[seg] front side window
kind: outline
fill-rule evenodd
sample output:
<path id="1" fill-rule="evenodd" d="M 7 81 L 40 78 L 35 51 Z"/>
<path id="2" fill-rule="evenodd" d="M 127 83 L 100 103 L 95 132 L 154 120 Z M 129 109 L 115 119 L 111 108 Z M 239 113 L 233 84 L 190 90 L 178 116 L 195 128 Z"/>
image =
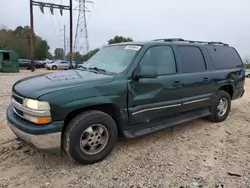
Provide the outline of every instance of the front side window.
<path id="1" fill-rule="evenodd" d="M 135 45 L 122 45 L 118 46 L 111 46 L 105 47 L 103 48 L 99 51 L 86 62 L 86 68 L 95 68 L 102 69 L 108 72 L 115 73 L 120 73 L 124 71 L 128 66 L 139 50 L 140 50 L 141 46 Z"/>
<path id="2" fill-rule="evenodd" d="M 157 70 L 158 74 L 158 75 L 167 74 L 171 74 L 176 73 L 176 65 L 174 55 L 171 47 L 169 46 L 156 46 L 148 49 L 143 58 L 141 61 L 141 66 L 151 66 L 155 68 Z"/>

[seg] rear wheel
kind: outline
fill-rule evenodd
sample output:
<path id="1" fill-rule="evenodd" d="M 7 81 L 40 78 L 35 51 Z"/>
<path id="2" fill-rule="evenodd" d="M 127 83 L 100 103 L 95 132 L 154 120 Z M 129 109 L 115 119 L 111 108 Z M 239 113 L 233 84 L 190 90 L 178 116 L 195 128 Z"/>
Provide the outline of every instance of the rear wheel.
<path id="1" fill-rule="evenodd" d="M 217 95 L 213 104 L 211 107 L 211 114 L 210 119 L 214 122 L 220 122 L 224 121 L 227 117 L 230 111 L 231 107 L 231 98 L 229 94 L 225 91 L 219 90 L 221 91 L 218 91 Z"/>
<path id="2" fill-rule="evenodd" d="M 249 78 L 250 76 L 248 73 L 247 77 Z"/>
<path id="3" fill-rule="evenodd" d="M 57 68 L 57 66 L 53 65 L 52 68 L 52 70 L 56 70 Z"/>
<path id="4" fill-rule="evenodd" d="M 117 141 L 118 133 L 116 125 L 113 119 L 109 115 L 104 113 L 100 111 L 87 111 L 77 116 L 70 122 L 65 131 L 64 136 L 64 147 L 69 156 L 74 160 L 79 163 L 84 164 L 91 164 L 100 161 L 104 159 L 110 154 L 114 147 Z"/>

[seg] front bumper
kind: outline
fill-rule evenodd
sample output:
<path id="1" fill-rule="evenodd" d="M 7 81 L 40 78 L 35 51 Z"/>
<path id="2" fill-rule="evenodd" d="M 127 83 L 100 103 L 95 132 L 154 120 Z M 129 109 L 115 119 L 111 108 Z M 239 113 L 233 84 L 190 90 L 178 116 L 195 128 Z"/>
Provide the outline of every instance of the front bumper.
<path id="1" fill-rule="evenodd" d="M 31 146 L 37 149 L 45 152 L 60 153 L 61 149 L 61 134 L 63 125 L 63 121 L 58 122 L 54 122 L 47 125 L 37 125 L 27 121 L 21 118 L 15 114 L 12 106 L 10 105 L 7 110 L 6 116 L 9 123 L 9 126 L 13 133 L 19 138 Z"/>

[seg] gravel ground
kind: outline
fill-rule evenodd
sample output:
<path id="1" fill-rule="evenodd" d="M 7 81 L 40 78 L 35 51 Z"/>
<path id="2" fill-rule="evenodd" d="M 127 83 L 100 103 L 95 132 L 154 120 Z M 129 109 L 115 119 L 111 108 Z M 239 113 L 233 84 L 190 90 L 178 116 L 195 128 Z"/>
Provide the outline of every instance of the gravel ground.
<path id="1" fill-rule="evenodd" d="M 5 112 L 10 100 L 11 88 L 14 82 L 21 78 L 44 72 L 42 69 L 33 73 L 26 71 L 22 71 L 17 74 L 4 74 L 0 73 L 1 86 L 0 99 L 0 134 L 0 187 L 6 187 L 10 188 L 21 187 L 29 188 L 36 187 L 69 187 L 100 188 L 104 187 L 123 188 L 151 187 L 168 188 L 193 188 L 197 187 L 216 188 L 250 188 L 250 115 L 249 111 L 250 103 L 250 79 L 246 79 L 246 92 L 243 98 L 232 102 L 232 109 L 227 120 L 221 123 L 216 124 L 203 119 L 181 125 L 168 130 L 137 139 L 131 140 L 120 139 L 112 154 L 102 162 L 92 165 L 79 165 L 71 162 L 67 156 L 51 155 L 42 153 L 32 149 L 28 146 L 17 139 L 9 129 L 5 117 Z"/>

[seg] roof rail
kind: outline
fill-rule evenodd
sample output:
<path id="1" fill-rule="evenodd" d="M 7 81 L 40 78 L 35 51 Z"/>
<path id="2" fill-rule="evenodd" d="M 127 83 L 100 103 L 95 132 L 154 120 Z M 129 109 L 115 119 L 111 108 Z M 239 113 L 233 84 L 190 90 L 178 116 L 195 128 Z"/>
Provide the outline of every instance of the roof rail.
<path id="1" fill-rule="evenodd" d="M 180 41 L 184 41 L 184 39 L 180 38 L 169 38 L 165 39 L 156 39 L 152 41 L 158 41 L 169 42 Z"/>
<path id="2" fill-rule="evenodd" d="M 214 41 L 209 42 L 203 41 L 199 41 L 185 40 L 181 38 L 168 38 L 164 39 L 156 39 L 152 41 L 156 41 L 171 42 L 180 42 L 195 43 L 206 44 L 219 45 L 228 46 L 230 45 L 220 42 L 212 42 Z"/>

